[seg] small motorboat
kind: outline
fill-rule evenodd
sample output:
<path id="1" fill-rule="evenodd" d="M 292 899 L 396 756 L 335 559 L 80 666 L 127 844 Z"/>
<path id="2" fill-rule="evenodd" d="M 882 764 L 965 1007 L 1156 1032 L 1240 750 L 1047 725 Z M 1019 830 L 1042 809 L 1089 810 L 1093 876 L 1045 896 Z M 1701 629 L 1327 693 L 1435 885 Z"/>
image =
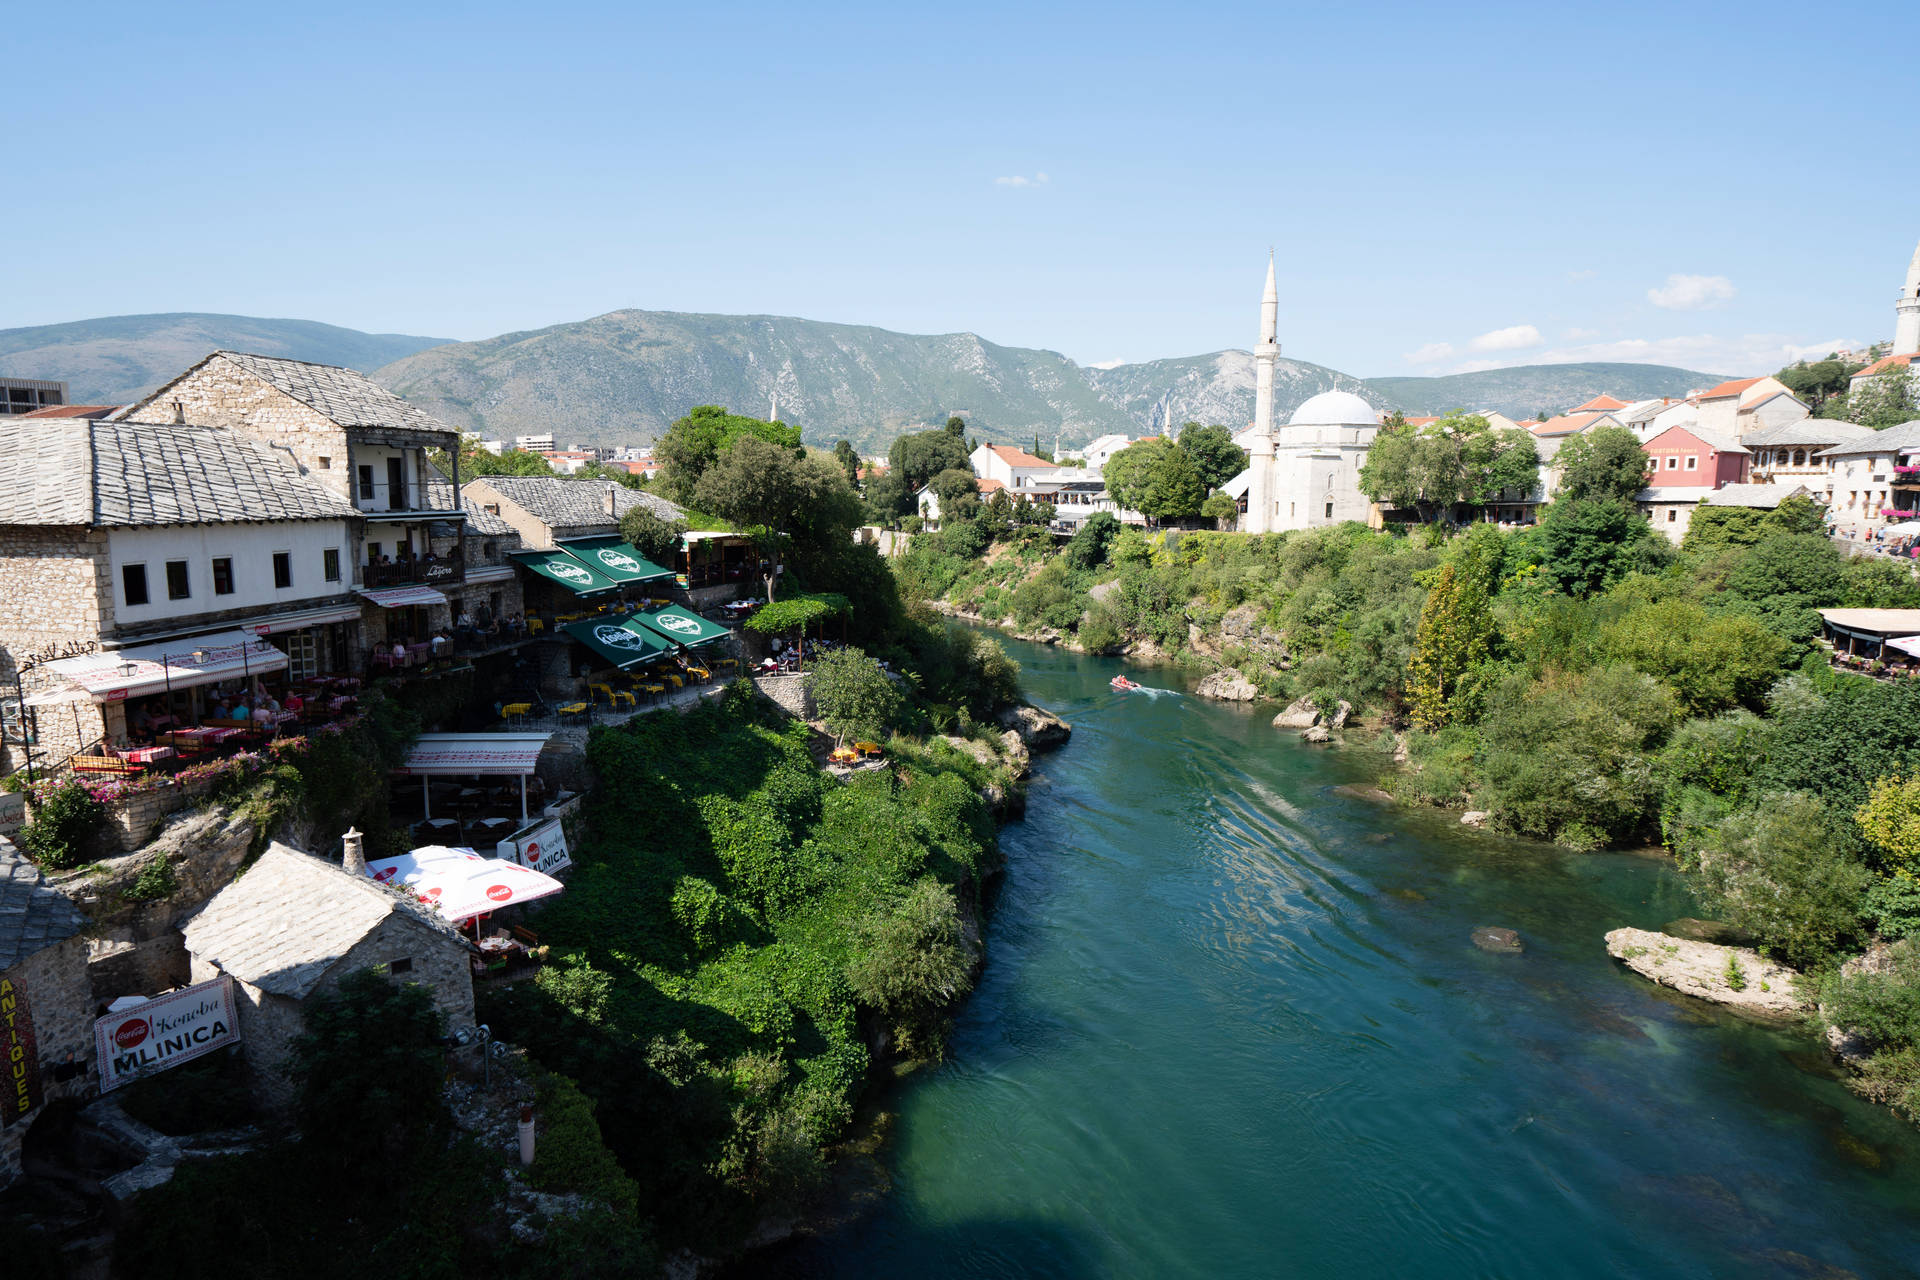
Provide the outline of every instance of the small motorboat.
<path id="1" fill-rule="evenodd" d="M 1127 691 L 1136 690 L 1143 687 L 1123 675 L 1117 675 L 1110 680 L 1110 686 L 1117 690 Z"/>

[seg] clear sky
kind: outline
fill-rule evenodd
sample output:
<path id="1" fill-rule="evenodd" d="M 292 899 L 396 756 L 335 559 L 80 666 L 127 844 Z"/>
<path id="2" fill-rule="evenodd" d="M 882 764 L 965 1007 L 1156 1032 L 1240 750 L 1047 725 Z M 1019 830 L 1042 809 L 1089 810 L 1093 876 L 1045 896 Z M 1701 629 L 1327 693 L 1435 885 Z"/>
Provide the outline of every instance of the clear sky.
<path id="1" fill-rule="evenodd" d="M 370 330 L 473 339 L 627 308 L 794 315 L 1052 348 L 1085 363 L 1191 354 L 1254 342 L 1267 247 L 1279 253 L 1283 350 L 1366 377 L 1568 359 L 1641 359 L 1724 373 L 1769 370 L 1797 351 L 1891 336 L 1893 301 L 1919 236 L 1920 3 L 1868 0 L 1833 11 L 1771 3 L 1523 4 L 1000 5 L 472 4 L 32 5 L 12 9 L 0 115 L 10 176 L 0 209 L 6 265 L 0 328 L 135 312 L 195 310 L 306 318 Z"/>

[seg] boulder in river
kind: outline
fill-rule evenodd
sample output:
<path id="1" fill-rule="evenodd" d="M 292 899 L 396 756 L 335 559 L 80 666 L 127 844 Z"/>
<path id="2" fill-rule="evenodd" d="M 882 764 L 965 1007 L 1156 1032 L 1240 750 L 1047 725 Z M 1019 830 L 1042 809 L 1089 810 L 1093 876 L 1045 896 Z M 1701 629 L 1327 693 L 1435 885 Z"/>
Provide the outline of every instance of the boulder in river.
<path id="1" fill-rule="evenodd" d="M 1236 668 L 1224 668 L 1211 673 L 1202 680 L 1195 690 L 1196 696 L 1231 702 L 1250 702 L 1259 696 L 1259 689 Z"/>
<path id="2" fill-rule="evenodd" d="M 1328 728 L 1323 725 L 1315 725 L 1305 730 L 1301 735 L 1304 742 L 1312 744 L 1324 744 L 1330 742 L 1331 734 Z"/>
<path id="3" fill-rule="evenodd" d="M 1749 1014 L 1772 1018 L 1795 1016 L 1808 1008 L 1795 989 L 1797 972 L 1769 961 L 1751 949 L 1698 941 L 1640 929 L 1620 928 L 1604 935 L 1608 952 L 1636 972 L 1660 985 Z"/>
<path id="4" fill-rule="evenodd" d="M 1320 724 L 1322 715 L 1317 703 L 1310 696 L 1297 699 L 1274 717 L 1272 724 L 1277 728 L 1290 729 L 1308 729 Z"/>
<path id="5" fill-rule="evenodd" d="M 1474 929 L 1471 934 L 1471 941 L 1481 950 L 1499 954 L 1520 954 L 1524 949 L 1524 943 L 1516 931 L 1503 927 L 1482 926 Z"/>
<path id="6" fill-rule="evenodd" d="M 1019 703 L 1005 708 L 999 713 L 998 722 L 1002 728 L 1016 732 L 1031 752 L 1044 751 L 1059 747 L 1070 738 L 1071 725 L 1051 713 L 1027 703 Z"/>
<path id="7" fill-rule="evenodd" d="M 1353 709 L 1350 703 L 1345 700 L 1339 700 L 1333 714 L 1327 721 L 1328 727 L 1337 730 L 1345 726 Z"/>
<path id="8" fill-rule="evenodd" d="M 1490 821 L 1492 816 L 1490 811 L 1474 810 L 1467 810 L 1461 814 L 1460 824 L 1475 827 L 1483 827 Z"/>

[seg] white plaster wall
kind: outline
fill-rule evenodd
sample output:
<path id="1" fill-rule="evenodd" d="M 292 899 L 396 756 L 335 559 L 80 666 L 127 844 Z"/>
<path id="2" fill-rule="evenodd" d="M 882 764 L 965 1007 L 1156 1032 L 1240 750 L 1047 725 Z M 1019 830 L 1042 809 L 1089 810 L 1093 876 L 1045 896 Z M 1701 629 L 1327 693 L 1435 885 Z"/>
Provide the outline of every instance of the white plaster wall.
<path id="1" fill-rule="evenodd" d="M 336 597 L 351 588 L 352 559 L 344 520 L 267 523 L 243 523 L 112 530 L 109 537 L 113 615 L 119 625 L 131 625 L 236 609 L 289 606 Z M 123 565 L 145 563 L 149 600 L 144 606 L 126 604 Z M 190 596 L 182 600 L 167 599 L 166 563 L 181 559 L 188 561 Z M 233 559 L 234 593 L 215 595 L 211 560 L 224 557 Z M 275 589 L 272 556 L 281 550 L 292 553 L 292 586 Z M 329 582 L 323 578 L 324 548 L 339 551 L 341 579 Z"/>

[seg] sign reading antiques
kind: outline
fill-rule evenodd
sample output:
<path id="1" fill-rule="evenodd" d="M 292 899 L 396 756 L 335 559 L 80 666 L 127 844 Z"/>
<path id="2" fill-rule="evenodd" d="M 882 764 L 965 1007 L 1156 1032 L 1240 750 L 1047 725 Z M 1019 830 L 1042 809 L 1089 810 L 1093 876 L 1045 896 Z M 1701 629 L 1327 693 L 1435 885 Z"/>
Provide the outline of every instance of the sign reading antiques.
<path id="1" fill-rule="evenodd" d="M 230 977 L 223 976 L 102 1017 L 94 1024 L 102 1093 L 147 1074 L 173 1067 L 239 1040 Z"/>
<path id="2" fill-rule="evenodd" d="M 515 841 L 517 861 L 529 868 L 548 875 L 572 866 L 561 822 L 556 819 L 539 825 Z"/>
<path id="3" fill-rule="evenodd" d="M 24 1118 L 42 1101 L 37 1050 L 31 1016 L 25 995 L 19 985 L 5 978 L 0 978 L 0 1129 Z"/>

